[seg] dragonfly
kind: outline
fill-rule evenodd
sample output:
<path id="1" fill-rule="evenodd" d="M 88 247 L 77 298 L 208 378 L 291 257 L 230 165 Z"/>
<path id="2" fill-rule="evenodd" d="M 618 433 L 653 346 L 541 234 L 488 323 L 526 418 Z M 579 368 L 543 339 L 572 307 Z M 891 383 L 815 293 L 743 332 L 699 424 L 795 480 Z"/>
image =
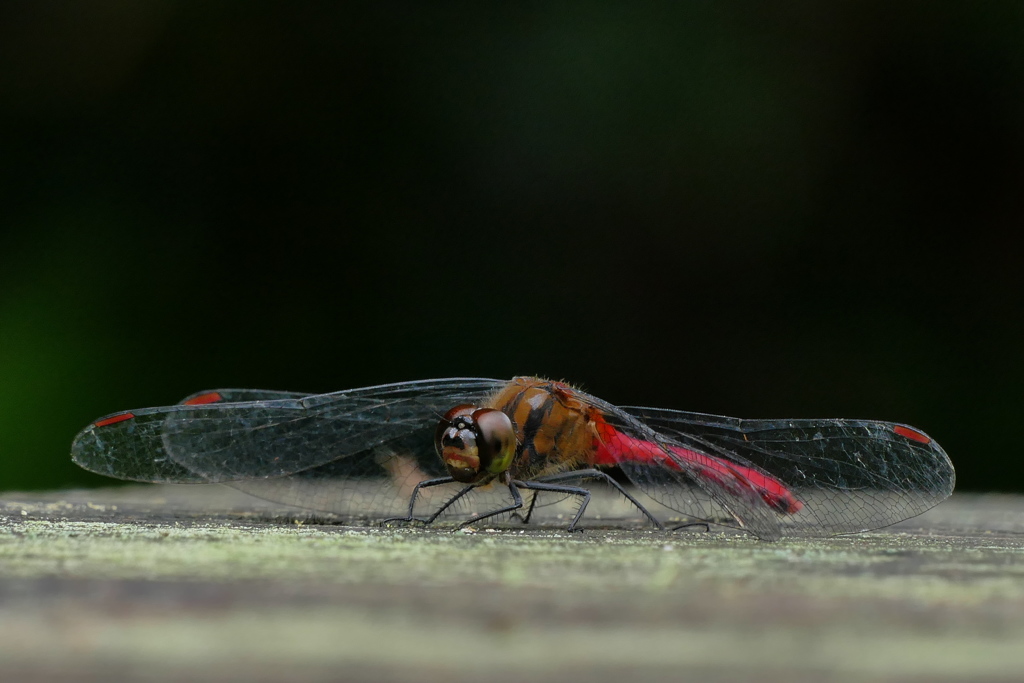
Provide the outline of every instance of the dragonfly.
<path id="1" fill-rule="evenodd" d="M 91 472 L 126 480 L 160 483 L 222 483 L 271 501 L 325 512 L 400 510 L 383 523 L 431 523 L 483 490 L 502 493 L 492 508 L 470 516 L 460 527 L 507 514 L 528 523 L 540 497 L 579 501 L 568 528 L 577 531 L 595 484 L 610 487 L 655 528 L 701 522 L 736 528 L 768 541 L 787 536 L 819 536 L 875 530 L 920 514 L 950 496 L 956 483 L 953 465 L 944 450 L 923 431 L 900 423 L 849 419 L 743 419 L 649 407 L 613 405 L 566 383 L 533 377 L 511 379 L 453 378 L 410 381 L 320 394 L 244 389 L 198 391 L 175 405 L 118 412 L 92 422 L 73 439 L 73 461 Z M 434 507 L 425 517 L 414 513 L 427 502 Z M 528 507 L 523 491 L 533 494 Z"/>

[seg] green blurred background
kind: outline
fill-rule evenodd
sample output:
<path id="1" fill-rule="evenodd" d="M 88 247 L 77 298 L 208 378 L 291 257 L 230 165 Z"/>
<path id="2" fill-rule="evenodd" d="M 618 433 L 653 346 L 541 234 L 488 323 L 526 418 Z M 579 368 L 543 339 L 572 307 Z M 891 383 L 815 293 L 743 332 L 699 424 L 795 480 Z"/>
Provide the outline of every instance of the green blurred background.
<path id="1" fill-rule="evenodd" d="M 425 3 L 131 2 L 5 2 L 0 15 L 0 490 L 104 484 L 70 463 L 67 448 L 76 431 L 101 414 L 169 402 L 201 388 L 240 386 L 318 391 L 434 376 L 539 374 L 567 379 L 615 403 L 643 404 L 752 417 L 872 417 L 917 424 L 943 443 L 958 468 L 960 489 L 1024 489 L 1024 454 L 1016 430 L 1024 410 L 1022 258 L 1024 205 L 1024 4 L 1019 3 Z"/>

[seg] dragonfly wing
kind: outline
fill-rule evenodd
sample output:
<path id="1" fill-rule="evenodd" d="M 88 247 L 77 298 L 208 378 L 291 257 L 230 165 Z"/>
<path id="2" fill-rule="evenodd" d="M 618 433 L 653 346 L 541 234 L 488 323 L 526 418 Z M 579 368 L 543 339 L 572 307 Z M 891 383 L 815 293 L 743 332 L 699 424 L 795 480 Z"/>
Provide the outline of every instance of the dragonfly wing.
<path id="1" fill-rule="evenodd" d="M 426 427 L 372 449 L 361 457 L 355 456 L 339 459 L 289 476 L 224 482 L 229 486 L 265 500 L 307 509 L 344 514 L 400 514 L 405 512 L 412 490 L 419 481 L 442 474 L 440 463 L 433 450 L 433 427 Z M 308 398 L 312 393 L 230 388 L 199 391 L 186 397 L 178 404 L 199 405 L 214 403 Z M 389 476 L 389 486 L 370 483 L 373 476 L 379 477 L 385 471 Z"/>
<path id="2" fill-rule="evenodd" d="M 799 512 L 778 517 L 789 524 L 786 533 L 813 535 L 853 532 L 880 528 L 920 514 L 950 496 L 955 483 L 955 472 L 947 455 L 933 439 L 916 429 L 891 422 L 837 419 L 815 420 L 747 420 L 655 408 L 627 407 L 621 410 L 642 421 L 669 441 L 737 464 L 776 482 L 800 502 Z"/>
<path id="3" fill-rule="evenodd" d="M 387 516 L 405 513 L 412 491 L 418 482 L 444 474 L 443 467 L 433 448 L 434 425 L 410 432 L 350 457 L 341 458 L 294 474 L 280 477 L 239 480 L 226 482 L 229 486 L 266 500 L 318 511 L 358 516 Z M 428 490 L 423 502 L 429 502 L 431 494 L 440 493 L 433 488 Z"/>
<path id="4" fill-rule="evenodd" d="M 230 389 L 222 389 L 206 390 L 194 393 L 181 400 L 177 405 L 201 405 L 213 403 L 262 401 L 285 399 L 300 399 L 315 395 L 307 392 L 293 392 L 272 390 L 228 388 Z"/>
<path id="5" fill-rule="evenodd" d="M 172 407 L 137 409 L 107 416 L 94 422 L 76 435 L 71 448 L 72 460 L 84 469 L 106 476 L 127 480 L 157 483 L 205 483 L 208 479 L 177 462 L 169 454 L 163 444 L 164 428 L 170 412 L 187 409 L 181 405 Z"/>
<path id="6" fill-rule="evenodd" d="M 483 379 L 447 379 L 410 382 L 300 397 L 238 402 L 205 402 L 124 412 L 97 421 L 78 434 L 72 446 L 73 460 L 86 469 L 117 478 L 156 482 L 228 482 L 284 477 L 308 471 L 351 457 L 351 465 L 335 465 L 334 476 L 383 476 L 389 471 L 372 456 L 372 451 L 416 432 L 429 434 L 440 415 L 456 403 L 483 402 L 505 382 Z"/>

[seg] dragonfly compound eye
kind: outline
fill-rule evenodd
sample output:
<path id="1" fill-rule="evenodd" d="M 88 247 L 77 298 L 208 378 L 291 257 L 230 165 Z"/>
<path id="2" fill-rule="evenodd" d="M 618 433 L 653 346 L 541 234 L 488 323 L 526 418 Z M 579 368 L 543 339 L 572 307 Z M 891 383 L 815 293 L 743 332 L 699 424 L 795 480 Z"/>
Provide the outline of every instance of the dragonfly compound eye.
<path id="1" fill-rule="evenodd" d="M 477 446 L 480 457 L 481 466 L 490 473 L 496 475 L 508 470 L 512 463 L 516 450 L 516 442 L 515 431 L 510 419 L 503 411 L 485 408 L 474 411 L 472 417 L 476 424 L 476 432 L 478 436 Z"/>
<path id="2" fill-rule="evenodd" d="M 449 410 L 441 419 L 435 432 L 435 449 L 447 468 L 449 475 L 456 481 L 464 483 L 473 483 L 486 476 L 486 467 L 482 466 L 480 450 L 478 446 L 479 432 L 473 417 L 474 411 L 478 410 L 476 406 L 468 405 L 460 405 Z"/>

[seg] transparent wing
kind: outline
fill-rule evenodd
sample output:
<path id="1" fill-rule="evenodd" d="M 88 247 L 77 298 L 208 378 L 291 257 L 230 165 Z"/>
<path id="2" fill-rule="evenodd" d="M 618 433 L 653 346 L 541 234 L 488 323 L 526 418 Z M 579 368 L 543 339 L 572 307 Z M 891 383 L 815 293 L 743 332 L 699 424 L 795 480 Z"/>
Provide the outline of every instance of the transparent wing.
<path id="1" fill-rule="evenodd" d="M 219 390 L 197 393 L 179 405 L 123 412 L 100 419 L 79 433 L 72 445 L 72 459 L 82 467 L 107 476 L 138 481 L 192 483 L 225 483 L 268 499 L 314 509 L 351 511 L 353 505 L 395 494 L 379 485 L 382 479 L 401 490 L 412 479 L 436 475 L 441 467 L 432 451 L 432 434 L 440 415 L 458 403 L 482 403 L 505 382 L 491 379 L 459 378 L 383 385 L 318 395 L 252 390 Z M 237 402 L 222 400 L 239 397 L 253 399 Z"/>
<path id="2" fill-rule="evenodd" d="M 709 471 L 690 462 L 690 456 L 675 459 L 688 461 L 685 468 L 651 467 L 642 462 L 625 464 L 622 469 L 646 493 L 671 508 L 691 515 L 691 509 L 704 510 L 720 507 L 758 535 L 817 535 L 862 531 L 883 527 L 922 513 L 951 495 L 956 477 L 948 456 L 933 439 L 916 429 L 896 423 L 862 420 L 747 420 L 654 408 L 624 407 L 617 413 L 641 422 L 658 443 L 675 455 L 686 452 L 703 454 L 728 464 L 727 473 L 751 480 L 752 486 L 736 486 L 734 481 L 707 481 Z M 692 478 L 710 504 L 696 496 L 696 507 L 683 487 L 667 486 L 666 478 L 680 485 Z M 777 484 L 797 502 L 787 510 L 785 502 L 766 494 L 766 488 Z M 717 476 L 722 468 L 716 466 L 710 471 L 711 479 L 730 479 Z"/>
<path id="3" fill-rule="evenodd" d="M 225 389 L 205 390 L 191 394 L 180 401 L 177 405 L 204 405 L 214 403 L 264 401 L 286 399 L 302 399 L 315 395 L 309 392 L 294 392 L 273 390 L 229 388 Z"/>
<path id="4" fill-rule="evenodd" d="M 313 510 L 361 516 L 406 514 L 408 501 L 416 484 L 426 479 L 445 475 L 433 449 L 433 431 L 437 417 L 427 426 L 394 438 L 356 456 L 344 458 L 286 476 L 228 481 L 224 484 L 265 500 Z M 200 391 L 185 397 L 179 405 L 207 405 L 215 403 L 308 398 L 313 393 L 231 388 Z M 427 489 L 418 496 L 420 509 L 428 509 L 453 495 L 452 486 Z"/>

